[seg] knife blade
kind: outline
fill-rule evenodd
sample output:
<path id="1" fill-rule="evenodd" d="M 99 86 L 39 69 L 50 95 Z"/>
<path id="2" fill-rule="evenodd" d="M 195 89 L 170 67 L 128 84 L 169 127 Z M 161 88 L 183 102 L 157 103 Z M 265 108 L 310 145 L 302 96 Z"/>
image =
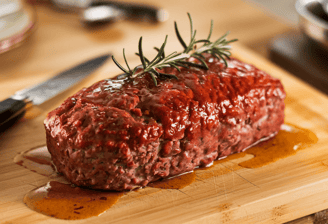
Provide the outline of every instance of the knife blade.
<path id="1" fill-rule="evenodd" d="M 6 129 L 12 125 L 21 118 L 23 117 L 26 111 L 27 104 L 39 105 L 51 98 L 67 89 L 80 81 L 90 74 L 104 63 L 111 55 L 110 54 L 106 54 L 96 58 L 86 61 L 69 69 L 64 71 L 40 84 L 18 91 L 12 96 L 6 99 L 0 103 L 0 132 Z"/>

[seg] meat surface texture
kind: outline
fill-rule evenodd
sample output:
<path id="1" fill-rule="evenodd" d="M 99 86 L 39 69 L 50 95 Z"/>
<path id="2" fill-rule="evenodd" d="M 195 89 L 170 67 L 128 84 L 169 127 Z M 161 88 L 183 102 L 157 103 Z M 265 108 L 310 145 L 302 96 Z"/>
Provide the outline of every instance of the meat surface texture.
<path id="1" fill-rule="evenodd" d="M 150 76 L 146 74 L 134 79 L 107 79 L 96 83 L 89 88 L 85 88 L 66 100 L 61 106 L 49 113 L 45 121 L 47 146 L 57 170 L 74 184 L 91 188 L 121 191 L 145 186 L 151 182 L 190 171 L 198 167 L 206 166 L 216 160 L 234 153 L 238 153 L 264 138 L 276 135 L 284 121 L 284 103 L 285 93 L 281 82 L 253 66 L 233 58 L 229 60 L 227 69 L 223 62 L 209 55 L 204 55 L 210 70 L 193 69 L 182 68 L 180 73 L 174 68 L 165 68 L 162 72 L 175 74 L 179 79 L 158 79 L 158 86 L 155 86 Z"/>

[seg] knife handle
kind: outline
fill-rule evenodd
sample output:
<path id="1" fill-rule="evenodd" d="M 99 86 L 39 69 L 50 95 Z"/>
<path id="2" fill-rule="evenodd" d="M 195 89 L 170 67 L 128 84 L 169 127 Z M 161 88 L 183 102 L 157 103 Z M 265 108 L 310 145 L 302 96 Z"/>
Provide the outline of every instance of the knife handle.
<path id="1" fill-rule="evenodd" d="M 98 14 L 97 16 L 98 19 L 103 21 L 113 21 L 115 18 L 112 17 L 118 17 L 122 16 L 126 19 L 137 21 L 143 21 L 155 23 L 165 21 L 168 14 L 165 10 L 150 5 L 138 3 L 132 3 L 116 1 L 108 0 L 94 0 L 90 2 L 92 2 L 86 10 L 89 10 L 96 7 L 103 6 L 107 7 L 112 8 L 116 11 L 119 11 L 119 15 L 114 15 L 110 14 L 106 15 L 102 15 L 104 18 L 100 19 Z"/>
<path id="2" fill-rule="evenodd" d="M 24 115 L 26 111 L 25 106 L 26 108 L 26 102 L 23 100 L 18 100 L 10 98 L 9 98 L 1 102 L 0 103 L 0 131 L 2 131 L 6 129 L 10 126 L 12 125 Z"/>
<path id="3" fill-rule="evenodd" d="M 113 4 L 117 6 L 118 8 L 122 10 L 127 19 L 138 21 L 144 21 L 156 23 L 156 22 L 160 22 L 162 21 L 161 14 L 160 16 L 161 9 L 151 6 L 142 4 L 114 2 Z"/>

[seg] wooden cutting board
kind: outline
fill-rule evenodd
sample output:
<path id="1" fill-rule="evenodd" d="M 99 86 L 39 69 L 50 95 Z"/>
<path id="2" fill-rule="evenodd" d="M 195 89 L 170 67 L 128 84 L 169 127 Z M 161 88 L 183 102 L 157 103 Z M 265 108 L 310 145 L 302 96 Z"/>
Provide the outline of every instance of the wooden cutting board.
<path id="1" fill-rule="evenodd" d="M 121 73 L 113 63 L 108 63 L 82 83 L 51 100 L 39 107 L 35 107 L 30 110 L 24 119 L 4 133 L 0 135 L 0 224 L 46 223 L 198 223 L 282 223 L 328 208 L 328 143 L 328 97 L 295 78 L 276 66 L 239 45 L 234 43 L 233 55 L 242 60 L 253 64 L 282 80 L 287 93 L 286 104 L 286 122 L 311 130 L 316 134 L 319 139 L 318 143 L 301 151 L 294 155 L 260 168 L 250 169 L 238 167 L 234 171 L 221 175 L 215 175 L 202 181 L 196 181 L 190 185 L 180 190 L 166 190 L 148 187 L 138 191 L 126 193 L 114 206 L 98 217 L 74 221 L 60 220 L 43 215 L 29 209 L 23 202 L 24 195 L 29 191 L 48 182 L 50 178 L 32 172 L 13 162 L 14 157 L 20 152 L 39 146 L 45 145 L 45 134 L 43 126 L 43 121 L 47 112 L 59 105 L 64 99 L 84 86 L 88 86 L 94 82 Z M 237 167 L 238 160 L 231 160 L 222 164 L 226 167 Z M 134 61 L 134 65 L 139 64 L 138 60 Z"/>

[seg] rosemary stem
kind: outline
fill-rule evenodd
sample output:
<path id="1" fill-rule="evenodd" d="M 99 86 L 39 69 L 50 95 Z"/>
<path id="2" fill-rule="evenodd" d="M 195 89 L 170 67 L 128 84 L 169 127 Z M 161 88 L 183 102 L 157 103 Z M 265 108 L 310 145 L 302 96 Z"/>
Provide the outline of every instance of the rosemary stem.
<path id="1" fill-rule="evenodd" d="M 140 37 L 139 42 L 138 51 L 137 55 L 138 55 L 141 61 L 143 70 L 136 72 L 140 66 L 135 67 L 132 71 L 128 64 L 125 56 L 125 52 L 123 49 L 123 54 L 124 60 L 128 69 L 126 69 L 117 62 L 113 56 L 112 58 L 116 65 L 125 73 L 131 78 L 134 78 L 143 74 L 148 73 L 151 77 L 155 85 L 157 85 L 157 78 L 173 78 L 177 79 L 177 76 L 170 74 L 160 73 L 155 69 L 162 69 L 166 67 L 172 67 L 176 69 L 180 72 L 180 67 L 187 68 L 193 67 L 203 69 L 208 69 L 208 66 L 205 61 L 205 57 L 201 54 L 205 53 L 209 53 L 218 59 L 222 59 L 226 67 L 228 66 L 227 60 L 231 54 L 230 51 L 231 47 L 228 45 L 232 42 L 236 41 L 237 39 L 230 40 L 226 40 L 226 36 L 230 33 L 228 32 L 212 43 L 209 39 L 212 35 L 213 27 L 213 21 L 211 21 L 210 31 L 207 39 L 196 40 L 196 30 L 193 29 L 193 22 L 191 17 L 189 13 L 188 14 L 190 25 L 190 41 L 188 46 L 179 33 L 178 27 L 176 21 L 174 24 L 175 28 L 175 32 L 179 41 L 184 49 L 181 53 L 173 52 L 166 56 L 164 49 L 166 45 L 168 36 L 166 35 L 164 42 L 160 48 L 155 48 L 158 52 L 154 59 L 150 61 L 144 56 L 142 48 L 142 37 Z M 201 64 L 185 60 L 191 57 L 193 57 L 198 60 Z M 196 46 L 199 42 L 203 44 L 198 50 Z"/>

